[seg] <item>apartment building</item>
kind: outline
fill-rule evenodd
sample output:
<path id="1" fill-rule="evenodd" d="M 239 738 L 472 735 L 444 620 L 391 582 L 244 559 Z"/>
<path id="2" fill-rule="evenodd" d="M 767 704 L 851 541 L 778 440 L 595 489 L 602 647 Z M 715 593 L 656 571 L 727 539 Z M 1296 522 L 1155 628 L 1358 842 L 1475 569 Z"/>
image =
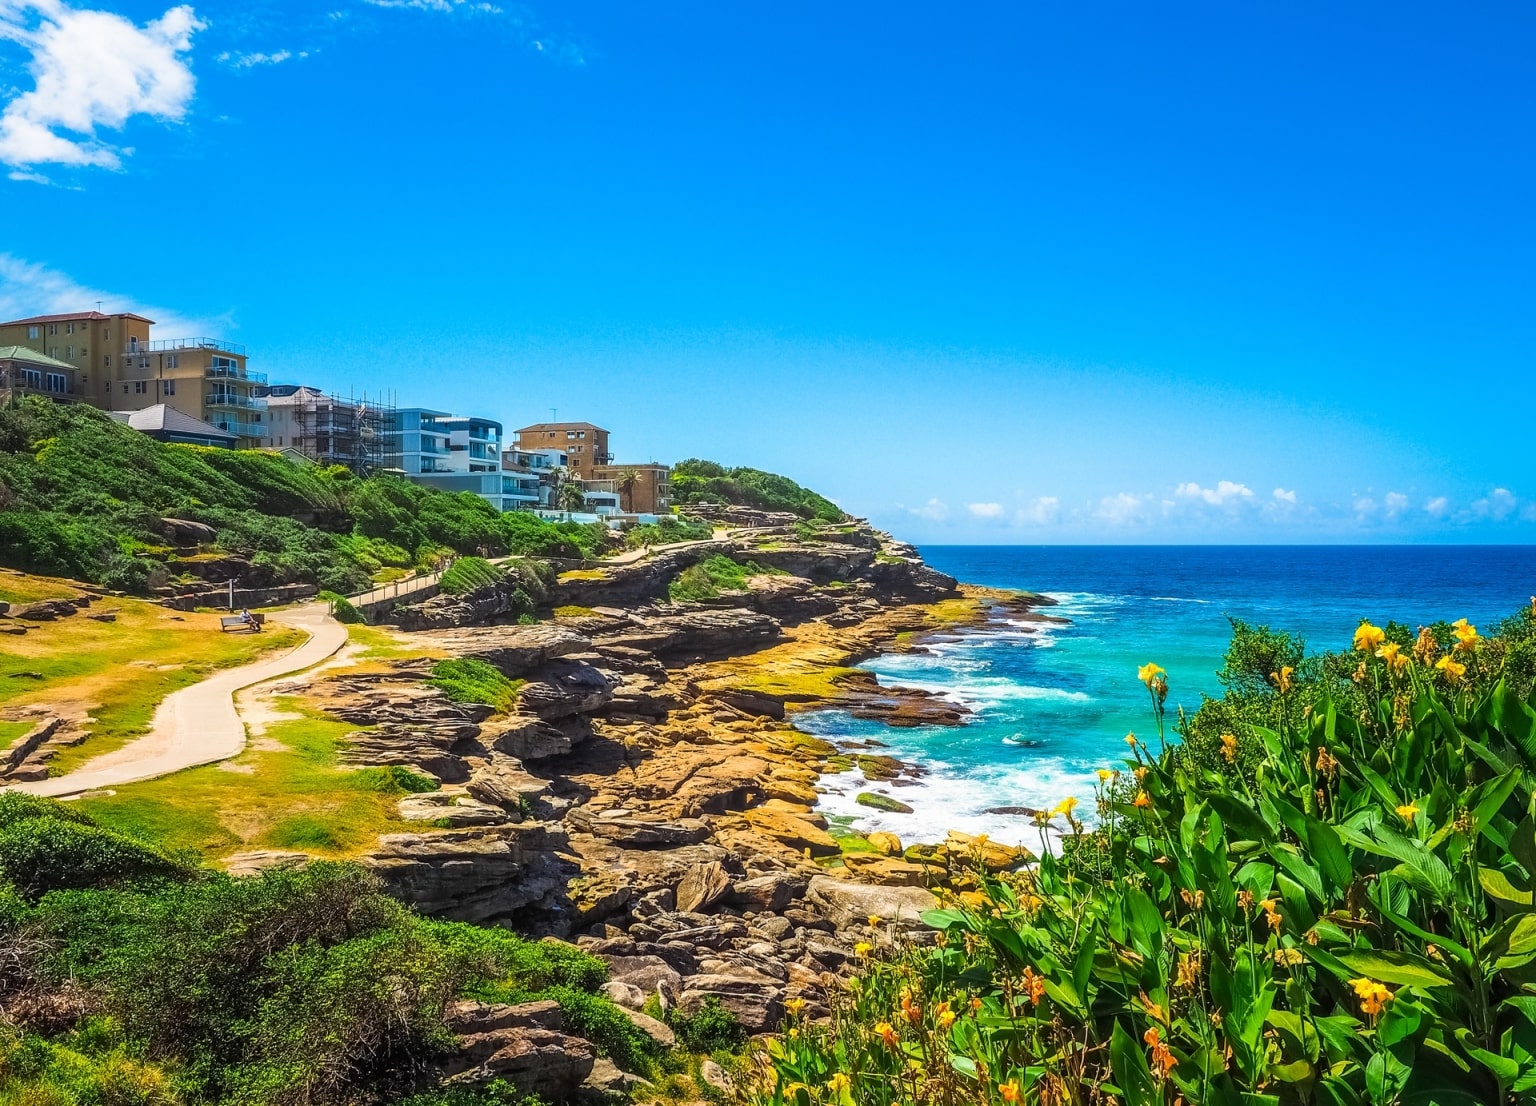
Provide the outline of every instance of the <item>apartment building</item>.
<path id="1" fill-rule="evenodd" d="M 591 480 L 612 486 L 618 495 L 621 511 L 627 514 L 666 514 L 671 512 L 670 467 L 656 462 L 638 464 L 612 464 L 593 466 Z"/>
<path id="2" fill-rule="evenodd" d="M 611 464 L 612 459 L 609 449 L 609 431 L 588 422 L 550 422 L 530 425 L 516 431 L 515 448 L 527 451 L 557 449 L 567 454 L 569 467 L 576 475 L 584 480 L 590 477 L 595 466 Z"/>
<path id="3" fill-rule="evenodd" d="M 266 403 L 254 390 L 267 382 L 262 374 L 248 371 L 245 346 L 204 337 L 151 340 L 153 321 L 133 313 L 104 314 L 95 311 L 32 317 L 0 323 L 0 345 L 21 345 L 73 367 L 80 400 L 108 411 L 139 411 L 162 403 L 235 436 L 239 448 L 259 447 L 267 443 Z"/>
<path id="4" fill-rule="evenodd" d="M 526 502 L 526 481 L 517 474 L 504 474 L 502 467 L 502 425 L 497 421 L 420 408 L 397 408 L 390 423 L 391 451 L 407 480 L 448 492 L 471 492 L 482 497 L 499 510 L 516 509 Z"/>
<path id="5" fill-rule="evenodd" d="M 549 509 L 555 506 L 554 499 L 559 482 L 559 473 L 567 467 L 567 456 L 564 451 L 553 449 L 525 450 L 508 446 L 502 453 L 502 472 L 517 490 L 510 497 L 514 502 L 515 509 Z"/>
<path id="6" fill-rule="evenodd" d="M 15 345 L 0 345 L 0 403 L 27 394 L 38 395 L 61 402 L 83 402 L 86 398 L 81 389 L 80 374 L 74 365 L 47 356 L 25 346 Z"/>
<path id="7" fill-rule="evenodd" d="M 340 464 L 362 476 L 399 463 L 393 455 L 390 431 L 394 414 L 393 406 L 369 397 L 338 397 L 309 386 L 286 384 L 254 388 L 255 397 L 266 399 L 267 428 L 271 447 L 279 450 L 292 449 L 307 458 L 325 465 Z"/>

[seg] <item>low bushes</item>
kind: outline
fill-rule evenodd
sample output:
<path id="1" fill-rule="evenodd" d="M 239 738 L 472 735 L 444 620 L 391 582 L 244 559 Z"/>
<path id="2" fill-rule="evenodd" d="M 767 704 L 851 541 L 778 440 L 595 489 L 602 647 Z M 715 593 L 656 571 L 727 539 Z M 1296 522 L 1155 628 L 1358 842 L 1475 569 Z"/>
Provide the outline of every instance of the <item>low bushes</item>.
<path id="1" fill-rule="evenodd" d="M 0 1101 L 31 1106 L 167 1106 L 181 1102 L 236 1102 L 253 1106 L 339 1106 L 400 1098 L 435 1054 L 454 1046 L 444 1022 L 445 1006 L 458 996 L 554 998 L 569 1020 L 623 1067 L 644 1071 L 654 1062 L 654 1051 L 606 998 L 592 992 L 607 978 L 604 963 L 571 946 L 522 940 L 510 932 L 422 919 L 381 893 L 375 878 L 350 865 L 316 862 L 305 868 L 239 878 L 202 869 L 168 868 L 149 879 L 113 872 L 107 886 L 84 887 L 80 876 L 56 868 L 42 871 L 25 899 L 0 882 L 0 1005 L 9 1016 L 0 1029 Z M 8 835 L 44 823 L 74 831 L 97 829 L 57 804 L 0 796 L 0 854 L 9 864 Z M 418 1096 L 422 1106 L 511 1106 L 514 1095 L 489 1087 Z"/>
<path id="2" fill-rule="evenodd" d="M 502 571 L 483 558 L 472 556 L 460 557 L 444 572 L 439 581 L 440 590 L 448 594 L 461 594 L 496 584 L 503 579 Z"/>
<path id="3" fill-rule="evenodd" d="M 719 597 L 723 591 L 741 590 L 746 587 L 748 578 L 754 575 L 784 575 L 782 571 L 751 563 L 740 564 L 723 555 L 715 555 L 682 571 L 669 585 L 669 598 L 674 602 L 695 602 Z"/>
<path id="4" fill-rule="evenodd" d="M 656 522 L 634 526 L 625 532 L 625 545 L 631 549 L 684 541 L 706 540 L 713 536 L 713 526 L 707 522 L 675 516 L 664 516 Z"/>
<path id="5" fill-rule="evenodd" d="M 670 482 L 673 501 L 678 504 L 709 503 L 744 505 L 764 510 L 790 512 L 807 519 L 818 518 L 833 522 L 845 521 L 847 515 L 831 501 L 783 476 L 747 467 L 727 468 L 711 461 L 688 459 L 674 466 Z"/>
<path id="6" fill-rule="evenodd" d="M 486 704 L 503 713 L 513 710 L 522 681 L 510 679 L 492 665 L 474 658 L 458 658 L 440 661 L 434 666 L 432 676 L 425 682 L 440 689 L 446 698 L 456 702 Z"/>

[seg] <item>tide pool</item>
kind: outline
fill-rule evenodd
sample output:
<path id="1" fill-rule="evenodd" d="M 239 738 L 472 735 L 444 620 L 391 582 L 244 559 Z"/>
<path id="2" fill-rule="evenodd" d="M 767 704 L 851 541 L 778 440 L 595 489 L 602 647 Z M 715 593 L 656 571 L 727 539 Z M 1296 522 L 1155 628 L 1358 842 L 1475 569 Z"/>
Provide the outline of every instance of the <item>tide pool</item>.
<path id="1" fill-rule="evenodd" d="M 1136 667 L 1152 660 L 1169 672 L 1169 729 L 1178 706 L 1196 710 L 1203 694 L 1220 695 L 1216 674 L 1230 635 L 1228 616 L 1302 634 L 1312 652 L 1344 650 L 1361 618 L 1417 624 L 1466 617 L 1488 632 L 1536 594 L 1536 547 L 1101 547 L 925 547 L 925 560 L 963 582 L 1044 592 L 1058 602 L 1043 612 L 1071 619 L 1068 625 L 1015 622 L 929 643 L 924 652 L 882 656 L 864 664 L 885 684 L 925 688 L 975 711 L 967 725 L 896 730 L 833 710 L 800 714 L 796 724 L 830 740 L 877 740 L 893 755 L 926 769 L 915 785 L 871 784 L 858 771 L 824 777 L 823 813 L 853 817 L 859 829 L 888 829 L 908 840 L 937 839 L 951 828 L 1034 845 L 1038 833 L 1025 817 L 988 812 L 990 807 L 1047 807 L 1072 794 L 1089 806 L 1098 767 L 1119 765 L 1128 731 L 1157 746 L 1147 691 L 1136 679 Z M 853 802 L 859 791 L 881 791 L 915 808 L 912 814 L 876 812 Z"/>

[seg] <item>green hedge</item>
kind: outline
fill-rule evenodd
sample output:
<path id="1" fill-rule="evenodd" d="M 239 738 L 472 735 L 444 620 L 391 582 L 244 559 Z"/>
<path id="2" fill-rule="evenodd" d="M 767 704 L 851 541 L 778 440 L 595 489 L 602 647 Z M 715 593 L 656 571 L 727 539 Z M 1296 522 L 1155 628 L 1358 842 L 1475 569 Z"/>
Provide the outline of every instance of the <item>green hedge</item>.
<path id="1" fill-rule="evenodd" d="M 710 503 L 742 505 L 765 510 L 791 512 L 805 519 L 817 518 L 837 522 L 847 518 L 846 514 L 830 500 L 784 476 L 748 467 L 727 468 L 712 461 L 688 459 L 674 465 L 671 479 L 672 499 L 675 504 Z"/>

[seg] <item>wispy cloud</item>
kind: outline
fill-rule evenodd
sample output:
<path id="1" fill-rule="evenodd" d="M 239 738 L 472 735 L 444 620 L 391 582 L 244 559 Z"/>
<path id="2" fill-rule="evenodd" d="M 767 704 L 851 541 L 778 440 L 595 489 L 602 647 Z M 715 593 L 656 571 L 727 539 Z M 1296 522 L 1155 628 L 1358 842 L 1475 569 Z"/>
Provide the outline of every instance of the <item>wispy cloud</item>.
<path id="1" fill-rule="evenodd" d="M 154 319 L 162 333 L 184 336 L 220 333 L 231 325 L 229 317 L 198 319 L 145 303 L 132 296 L 100 290 L 80 283 L 59 271 L 0 252 L 0 320 L 28 317 L 34 315 L 93 310 L 99 301 L 106 312 L 132 311 Z"/>
<path id="2" fill-rule="evenodd" d="M 943 501 L 937 498 L 930 498 L 926 503 L 919 507 L 902 507 L 906 513 L 933 522 L 942 522 L 948 519 L 950 512 L 948 505 Z"/>
<path id="3" fill-rule="evenodd" d="M 30 56 L 26 67 L 34 86 L 11 96 L 0 115 L 0 161 L 16 170 L 11 179 L 47 180 L 32 170 L 41 165 L 118 169 L 131 149 L 114 146 L 98 137 L 99 129 L 119 130 L 138 115 L 172 123 L 183 119 L 195 92 L 195 79 L 186 59 L 195 33 L 206 27 L 188 4 L 174 7 L 142 27 L 111 11 L 71 7 L 62 0 L 0 0 L 0 39 L 18 43 Z"/>
<path id="4" fill-rule="evenodd" d="M 246 69 L 278 65 L 290 60 L 300 60 L 308 58 L 310 54 L 308 50 L 292 51 L 284 49 L 273 52 L 253 52 L 223 51 L 214 59 L 232 69 Z"/>
<path id="5" fill-rule="evenodd" d="M 984 519 L 996 519 L 1002 517 L 1004 510 L 1003 504 L 996 502 L 979 502 L 967 504 L 967 509 L 972 516 Z"/>
<path id="6" fill-rule="evenodd" d="M 1297 494 L 1295 490 L 1288 490 L 1277 486 L 1272 493 L 1272 497 L 1275 502 L 1293 505 L 1297 504 Z"/>
<path id="7" fill-rule="evenodd" d="M 1180 484 L 1176 489 L 1176 494 L 1181 497 L 1200 500 L 1208 504 L 1220 506 L 1233 502 L 1252 499 L 1254 494 L 1246 485 L 1228 480 L 1221 480 L 1212 488 L 1205 488 L 1194 482 Z"/>

